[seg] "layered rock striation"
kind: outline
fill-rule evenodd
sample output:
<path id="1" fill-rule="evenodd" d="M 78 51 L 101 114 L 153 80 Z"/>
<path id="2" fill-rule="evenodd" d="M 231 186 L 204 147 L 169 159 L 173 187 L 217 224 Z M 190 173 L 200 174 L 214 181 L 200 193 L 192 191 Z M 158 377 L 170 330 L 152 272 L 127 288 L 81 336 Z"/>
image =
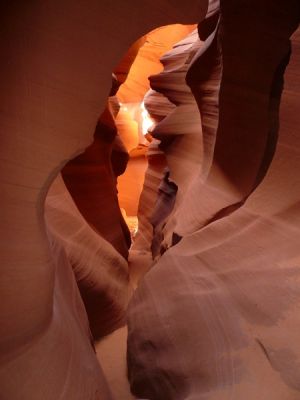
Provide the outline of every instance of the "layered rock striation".
<path id="1" fill-rule="evenodd" d="M 148 157 L 149 162 L 139 209 L 139 218 L 140 224 L 139 233 L 133 248 L 142 245 L 142 237 L 147 237 L 147 244 L 153 240 L 152 252 L 154 257 L 163 251 L 163 247 L 168 247 L 172 241 L 172 237 L 167 237 L 171 229 L 164 229 L 172 211 L 180 206 L 182 196 L 200 167 L 202 151 L 201 124 L 196 102 L 190 90 L 185 81 L 186 72 L 193 57 L 201 45 L 196 29 L 191 34 L 174 46 L 172 50 L 164 55 L 161 59 L 164 69 L 162 73 L 149 77 L 152 89 L 145 97 L 145 104 L 155 124 L 150 133 L 155 139 L 149 148 Z M 161 243 L 166 235 L 165 245 Z"/>
<path id="2" fill-rule="evenodd" d="M 299 3 L 295 1 L 281 2 L 241 2 L 223 0 L 221 4 L 221 16 L 219 26 L 213 35 L 217 35 L 217 43 L 209 35 L 205 61 L 211 45 L 216 58 L 211 67 L 216 68 L 220 52 L 213 49 L 220 45 L 222 69 L 217 101 L 213 100 L 215 122 L 209 125 L 216 133 L 214 153 L 205 173 L 199 175 L 198 183 L 187 191 L 183 209 L 177 216 L 176 230 L 182 237 L 181 241 L 166 252 L 147 275 L 135 293 L 129 309 L 128 365 L 132 390 L 137 396 L 150 399 L 203 399 L 207 400 L 232 399 L 258 399 L 293 400 L 299 398 L 299 370 L 300 350 L 297 340 L 299 330 L 300 282 L 298 235 L 300 180 L 296 172 L 299 168 L 299 136 L 296 131 L 299 124 L 299 64 L 300 60 L 299 37 Z M 200 55 L 188 72 L 188 78 L 201 112 L 203 136 L 209 127 L 204 99 L 204 79 Z M 208 80 L 211 74 L 206 70 Z"/>
<path id="3" fill-rule="evenodd" d="M 17 2 L 1 3 L 1 32 L 0 43 L 3 60 L 1 64 L 1 135 L 0 158 L 1 224 L 1 261 L 0 354 L 0 377 L 1 399 L 52 399 L 112 399 L 111 394 L 92 347 L 86 315 L 66 252 L 56 240 L 49 239 L 44 213 L 45 199 L 49 188 L 63 166 L 90 145 L 99 114 L 104 110 L 111 83 L 111 73 L 124 52 L 137 39 L 158 26 L 174 23 L 197 23 L 206 12 L 207 1 L 190 0 L 187 6 L 173 1 L 115 2 L 79 1 L 75 3 L 45 0 L 32 3 Z M 93 252 L 98 247 L 101 255 L 102 238 L 97 235 L 98 245 L 93 245 Z M 91 287 L 95 279 L 96 273 L 92 273 Z M 115 254 L 115 258 L 121 266 L 120 258 Z"/>
<path id="4" fill-rule="evenodd" d="M 77 284 L 87 313 L 90 329 L 94 340 L 102 337 L 125 323 L 125 315 L 131 291 L 129 283 L 128 266 L 127 262 L 108 241 L 95 230 L 82 215 L 75 204 L 61 177 L 57 177 L 51 187 L 46 200 L 46 219 L 49 234 L 53 243 L 64 250 L 69 263 L 72 267 Z"/>
<path id="5" fill-rule="evenodd" d="M 115 248 L 124 258 L 128 258 L 128 249 L 131 243 L 129 231 L 121 213 L 118 201 L 117 190 L 117 177 L 125 171 L 129 156 L 121 140 L 117 135 L 117 131 L 115 125 L 112 115 L 108 107 L 107 107 L 97 124 L 94 136 L 94 141 L 83 153 L 72 160 L 63 168 L 62 173 L 65 184 L 78 208 L 88 223 L 104 238 L 115 247 Z"/>

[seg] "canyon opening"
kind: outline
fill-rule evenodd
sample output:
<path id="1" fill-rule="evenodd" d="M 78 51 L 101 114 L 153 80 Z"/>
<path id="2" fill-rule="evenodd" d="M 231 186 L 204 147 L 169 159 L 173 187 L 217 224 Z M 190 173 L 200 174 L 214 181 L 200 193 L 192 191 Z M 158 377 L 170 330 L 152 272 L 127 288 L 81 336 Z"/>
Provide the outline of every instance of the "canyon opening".
<path id="1" fill-rule="evenodd" d="M 300 255 L 299 251 L 300 195 L 300 112 L 300 4 L 298 0 L 220 0 L 155 1 L 44 1 L 4 3 L 1 7 L 1 157 L 1 217 L 0 396 L 1 400 L 263 400 L 295 400 L 300 398 Z"/>

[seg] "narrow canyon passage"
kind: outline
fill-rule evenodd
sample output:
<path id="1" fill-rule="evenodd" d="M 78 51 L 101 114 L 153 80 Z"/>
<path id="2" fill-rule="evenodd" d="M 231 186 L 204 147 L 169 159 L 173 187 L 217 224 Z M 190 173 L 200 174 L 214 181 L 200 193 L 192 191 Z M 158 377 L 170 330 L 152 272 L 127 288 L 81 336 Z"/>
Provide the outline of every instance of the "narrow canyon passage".
<path id="1" fill-rule="evenodd" d="M 169 180 L 168 161 L 172 166 L 172 159 L 166 160 L 165 148 L 160 149 L 161 140 L 154 138 L 150 131 L 175 109 L 175 105 L 162 94 L 150 87 L 149 78 L 162 73 L 162 79 L 167 64 L 159 62 L 162 56 L 168 64 L 173 63 L 173 73 L 184 73 L 189 66 L 184 62 L 193 55 L 200 46 L 196 25 L 175 25 L 156 29 L 137 41 L 129 50 L 114 71 L 112 88 L 105 113 L 101 116 L 96 129 L 94 142 L 84 153 L 68 163 L 62 172 L 64 182 L 79 210 L 90 224 L 128 260 L 130 286 L 135 290 L 139 282 L 151 267 L 160 253 L 162 238 L 161 231 L 174 206 L 178 186 Z M 91 318 L 98 319 L 97 315 L 104 304 L 98 303 L 98 309 L 93 308 L 94 299 L 85 297 L 84 286 L 81 290 L 87 309 L 93 334 L 98 339 L 95 343 L 96 352 L 105 377 L 116 399 L 128 400 L 136 398 L 131 394 L 127 374 L 127 326 L 113 327 L 114 332 L 102 337 L 113 328 L 109 326 L 107 331 L 100 332 Z M 189 113 L 183 118 L 192 117 L 194 125 L 181 128 L 175 117 L 167 130 L 166 145 L 173 143 L 175 150 L 172 157 L 186 157 L 186 145 L 192 145 L 196 164 L 200 167 L 201 153 L 200 116 L 194 99 L 182 75 L 177 81 L 176 94 Z M 132 243 L 128 254 L 126 248 L 119 220 L 115 219 L 118 207 L 129 229 Z M 117 179 L 118 203 L 114 195 L 115 188 L 111 186 L 112 176 L 107 165 L 112 165 L 113 172 Z M 182 162 L 182 168 L 186 168 L 185 180 L 189 179 L 194 167 L 189 158 L 186 166 Z M 174 128 L 180 132 L 179 139 L 173 136 L 171 142 L 167 135 L 174 135 Z M 111 232 L 118 229 L 120 234 L 111 236 Z M 154 204 L 150 207 L 146 204 L 149 200 Z M 138 228 L 138 215 L 140 220 L 140 228 Z M 144 207 L 149 207 L 149 211 L 145 212 Z M 168 90 L 168 82 L 164 90 Z M 186 139 L 183 135 L 191 135 Z M 113 201 L 115 206 L 111 207 Z"/>
<path id="2" fill-rule="evenodd" d="M 34 2 L 5 2 L 0 5 L 1 47 L 0 102 L 0 269 L 0 400 L 300 400 L 300 175 L 300 0 L 159 0 L 98 1 L 38 0 Z"/>
<path id="3" fill-rule="evenodd" d="M 186 26 L 177 24 L 156 29 L 134 43 L 114 70 L 112 78 L 112 86 L 106 109 L 99 120 L 95 132 L 93 144 L 88 147 L 85 152 L 69 162 L 62 171 L 63 181 L 78 209 L 89 225 L 118 251 L 128 262 L 130 297 L 140 281 L 154 263 L 155 253 L 154 246 L 158 253 L 161 244 L 159 238 L 151 240 L 151 235 L 162 228 L 162 224 L 172 210 L 178 186 L 168 180 L 168 165 L 164 152 L 159 147 L 161 141 L 152 136 L 151 131 L 174 107 L 167 98 L 150 88 L 149 77 L 162 73 L 164 67 L 160 60 L 166 53 L 170 59 L 176 59 L 179 47 L 181 55 L 176 69 L 180 68 L 184 59 L 189 56 L 192 44 L 199 41 L 195 25 Z M 105 298 L 97 293 L 89 293 L 90 289 L 79 277 L 78 284 L 88 314 L 90 326 L 94 337 L 97 355 L 105 377 L 116 399 L 131 399 L 136 398 L 131 394 L 127 374 L 126 355 L 127 349 L 127 327 L 124 320 L 120 320 L 113 304 L 111 316 L 109 303 L 115 299 Z M 149 189 L 153 201 L 157 203 L 148 215 L 149 219 L 145 228 L 142 221 L 139 229 L 138 219 L 146 215 L 143 210 L 144 205 L 143 196 L 147 198 Z M 55 209 L 54 185 L 48 196 L 48 209 Z M 115 326 L 99 316 L 107 304 L 107 318 L 114 320 Z M 182 77 L 177 91 L 184 90 L 188 94 L 189 90 Z M 199 113 L 194 106 L 195 118 L 199 118 Z"/>
<path id="4" fill-rule="evenodd" d="M 141 71 L 152 75 L 161 69 L 159 59 L 170 44 L 171 40 L 175 43 L 181 35 L 186 37 L 189 31 L 193 31 L 195 27 L 177 26 L 157 30 L 146 39 L 147 49 L 141 48 L 139 53 L 131 67 L 129 76 L 119 90 L 118 94 L 122 101 L 116 124 L 120 136 L 129 154 L 129 158 L 125 172 L 118 179 L 118 197 L 123 216 L 131 232 L 133 242 L 129 251 L 129 274 L 130 284 L 136 289 L 140 280 L 152 266 L 154 262 L 151 252 L 151 237 L 138 237 L 138 213 L 140 201 L 148 165 L 147 156 L 149 157 L 151 169 L 151 156 L 154 167 L 158 168 L 159 174 L 158 179 L 161 175 L 161 167 L 166 168 L 167 163 L 162 152 L 157 148 L 158 140 L 154 148 L 148 140 L 154 141 L 149 133 L 155 124 L 155 116 L 157 121 L 161 119 L 158 115 L 163 115 L 169 111 L 162 108 L 161 100 L 159 96 L 149 103 L 150 93 L 146 95 L 149 90 L 148 75 L 141 75 Z M 137 398 L 131 393 L 127 375 L 126 353 L 127 349 L 127 326 L 123 326 L 106 337 L 96 342 L 96 352 L 115 399 L 129 400 Z M 145 100 L 150 110 L 154 108 L 152 120 L 144 104 Z M 149 146 L 153 147 L 155 155 L 151 155 Z M 158 213 L 163 215 L 162 209 L 158 206 Z M 175 37 L 171 39 L 171 32 L 176 32 Z M 164 43 L 167 37 L 169 43 Z M 147 192 L 147 185 L 143 189 Z M 194 39 L 197 36 L 193 32 Z M 138 84 L 140 88 L 137 94 Z M 133 84 L 130 79 L 134 79 Z M 131 118 L 135 114 L 135 119 Z"/>
<path id="5" fill-rule="evenodd" d="M 137 398 L 131 393 L 127 375 L 128 375 L 127 370 L 126 356 L 127 348 L 127 326 L 124 326 L 115 331 L 110 335 L 95 343 L 96 352 L 107 380 L 110 386 L 115 399 L 130 400 Z M 129 261 L 130 279 L 133 286 L 137 287 L 138 282 L 147 271 L 153 262 L 152 258 L 149 253 L 142 254 L 138 251 L 130 251 Z"/>

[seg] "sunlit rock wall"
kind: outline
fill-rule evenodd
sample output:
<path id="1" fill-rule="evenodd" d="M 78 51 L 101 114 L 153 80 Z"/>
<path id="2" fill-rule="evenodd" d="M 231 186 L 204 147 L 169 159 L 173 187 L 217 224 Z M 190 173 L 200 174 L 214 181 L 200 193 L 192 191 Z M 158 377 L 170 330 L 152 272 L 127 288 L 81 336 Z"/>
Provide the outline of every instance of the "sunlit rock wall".
<path id="1" fill-rule="evenodd" d="M 215 150 L 205 172 L 199 175 L 198 183 L 186 193 L 185 210 L 178 214 L 176 232 L 182 236 L 181 241 L 166 252 L 146 276 L 134 295 L 129 311 L 128 365 L 132 389 L 138 397 L 150 399 L 182 399 L 197 400 L 253 399 L 296 400 L 300 397 L 299 375 L 300 347 L 297 339 L 300 328 L 299 208 L 300 182 L 298 171 L 300 167 L 299 105 L 300 87 L 300 33 L 298 28 L 300 12 L 298 1 L 244 1 L 222 0 L 221 5 L 221 18 L 218 28 L 206 40 L 207 51 L 195 59 L 187 78 L 201 111 L 203 135 L 209 127 L 216 132 Z M 216 48 L 221 50 L 222 71 L 219 91 L 212 90 L 219 97 L 213 101 L 212 125 L 203 125 L 206 110 L 203 91 L 205 81 L 201 65 L 207 61 L 215 74 L 220 52 Z M 208 57 L 212 52 L 215 56 L 215 63 Z M 205 79 L 211 76 L 208 68 Z"/>
<path id="2" fill-rule="evenodd" d="M 179 240 L 180 236 L 176 231 L 174 227 L 179 225 L 182 219 L 184 224 L 187 208 L 187 200 L 190 207 L 189 188 L 198 188 L 200 179 L 205 179 L 212 162 L 218 122 L 218 94 L 220 86 L 222 67 L 217 35 L 216 36 L 219 16 L 219 4 L 218 0 L 214 0 L 209 3 L 209 8 L 205 21 L 199 29 L 199 33 L 195 30 L 160 59 L 165 68 L 162 73 L 150 77 L 150 82 L 153 89 L 144 97 L 145 104 L 155 124 L 152 135 L 159 140 L 154 142 L 164 161 L 164 165 L 159 164 L 152 173 L 151 155 L 139 207 L 139 230 L 137 238 L 134 244 L 134 248 L 148 250 L 152 247 L 152 253 L 154 258 Z M 176 183 L 178 189 L 175 202 L 170 200 L 170 196 L 165 196 L 166 202 L 160 196 L 166 173 L 168 173 L 170 184 Z M 192 73 L 198 59 L 202 61 L 196 75 Z M 197 83 L 198 91 L 194 98 L 191 90 Z M 187 69 L 191 69 L 188 76 L 189 81 L 189 87 L 186 82 Z M 153 247 L 148 244 L 153 241 Z M 198 106 L 201 112 L 201 119 L 199 113 Z M 156 218 L 158 214 L 163 218 Z M 158 167 L 161 173 L 157 174 Z"/>
<path id="3" fill-rule="evenodd" d="M 120 111 L 116 119 L 116 123 L 119 134 L 130 156 L 127 170 L 118 180 L 118 195 L 120 204 L 122 208 L 127 215 L 127 221 L 136 220 L 137 213 L 140 195 L 143 187 L 145 171 L 147 167 L 147 161 L 144 154 L 148 143 L 144 136 L 145 132 L 145 124 L 143 100 L 146 93 L 150 87 L 149 76 L 157 73 L 161 71 L 163 67 L 160 61 L 160 57 L 171 48 L 174 44 L 187 35 L 190 31 L 194 29 L 195 25 L 189 25 L 173 24 L 158 28 L 146 34 L 139 49 L 137 49 L 137 45 L 133 46 L 115 69 L 115 73 L 119 76 L 124 79 L 124 75 L 119 73 L 129 67 L 128 75 L 126 79 L 119 89 L 117 95 L 121 105 Z"/>
<path id="4" fill-rule="evenodd" d="M 164 152 L 159 147 L 159 143 L 157 140 L 153 140 L 149 146 L 147 152 L 148 166 L 146 170 L 144 183 L 140 198 L 138 210 L 138 231 L 133 243 L 132 247 L 134 250 L 150 252 L 151 250 L 153 239 L 153 226 L 151 220 L 157 200 L 159 190 L 159 186 L 163 179 L 167 165 Z"/>
<path id="5" fill-rule="evenodd" d="M 171 113 L 154 128 L 153 132 L 153 136 L 161 141 L 160 146 L 166 155 L 167 167 L 169 174 L 169 181 L 177 186 L 176 200 L 173 207 L 170 207 L 168 219 L 165 220 L 165 225 L 161 225 L 162 232 L 161 237 L 164 242 L 161 249 L 162 252 L 171 245 L 173 240 L 173 220 L 171 212 L 174 213 L 181 205 L 183 197 L 186 193 L 191 183 L 199 172 L 202 159 L 202 136 L 200 116 L 195 99 L 185 81 L 187 71 L 192 60 L 196 53 L 202 46 L 197 30 L 188 37 L 162 58 L 162 62 L 164 66 L 164 73 L 150 78 L 151 84 L 154 89 L 164 94 L 176 107 Z M 160 227 L 155 226 L 155 230 Z M 172 204 L 170 201 L 168 207 Z"/>
<path id="6" fill-rule="evenodd" d="M 145 250 L 152 247 L 153 258 L 157 256 L 172 244 L 172 236 L 174 221 L 172 214 L 180 207 L 183 197 L 194 178 L 199 174 L 202 158 L 202 136 L 200 116 L 195 99 L 185 80 L 188 68 L 198 50 L 202 45 L 198 35 L 199 31 L 195 30 L 175 46 L 172 50 L 166 53 L 161 59 L 164 69 L 160 74 L 151 76 L 150 81 L 152 89 L 145 97 L 145 104 L 150 115 L 155 122 L 155 126 L 151 131 L 152 136 L 156 139 L 149 147 L 148 158 L 149 163 L 139 207 L 139 231 L 133 248 L 142 248 L 143 243 Z M 156 152 L 152 152 L 154 148 L 158 148 Z M 150 247 L 149 241 L 154 243 Z"/>
<path id="7" fill-rule="evenodd" d="M 177 42 L 183 38 L 194 29 L 193 25 L 189 26 L 185 25 L 175 24 L 173 25 L 160 27 L 146 34 L 138 43 L 140 46 L 137 50 L 133 61 L 128 60 L 128 56 L 124 58 L 116 68 L 115 70 L 117 74 L 123 70 L 130 65 L 130 68 L 126 79 L 118 91 L 118 98 L 123 103 L 141 103 L 146 92 L 150 89 L 149 76 L 157 73 L 162 70 L 162 66 L 159 60 L 162 55 L 172 48 L 173 44 Z M 133 59 L 134 48 L 129 53 Z"/>

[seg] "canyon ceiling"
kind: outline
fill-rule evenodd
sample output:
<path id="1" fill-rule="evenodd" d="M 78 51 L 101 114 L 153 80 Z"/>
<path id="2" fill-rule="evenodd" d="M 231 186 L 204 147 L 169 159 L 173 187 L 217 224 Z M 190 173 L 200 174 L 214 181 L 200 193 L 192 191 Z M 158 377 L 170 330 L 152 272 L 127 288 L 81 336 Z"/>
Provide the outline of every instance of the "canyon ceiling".
<path id="1" fill-rule="evenodd" d="M 0 400 L 122 400 L 137 399 L 160 400 L 300 400 L 300 200 L 300 0 L 142 0 L 115 1 L 107 0 L 38 0 L 33 2 L 13 1 L 1 2 L 1 80 L 0 187 L 1 211 Z M 101 343 L 109 343 L 108 352 L 125 368 L 121 371 L 124 387 L 118 388 L 101 357 Z M 118 331 L 126 354 L 112 341 Z M 149 124 L 144 132 L 145 117 Z"/>

